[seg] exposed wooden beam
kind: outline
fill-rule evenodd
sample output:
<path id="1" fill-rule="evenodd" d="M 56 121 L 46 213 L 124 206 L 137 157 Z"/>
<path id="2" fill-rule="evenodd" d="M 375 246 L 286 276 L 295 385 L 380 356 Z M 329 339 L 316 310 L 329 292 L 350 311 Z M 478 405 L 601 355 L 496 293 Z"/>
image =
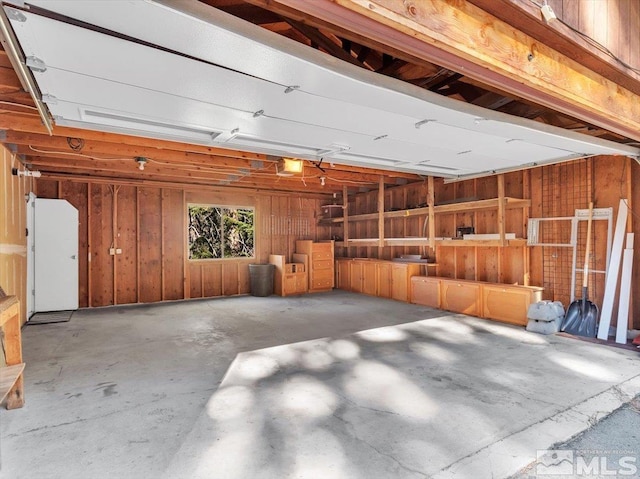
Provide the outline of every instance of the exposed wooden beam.
<path id="1" fill-rule="evenodd" d="M 402 0 L 318 0 L 311 2 L 304 0 L 268 0 L 270 5 L 286 6 L 287 10 L 297 10 L 298 14 L 316 17 L 318 21 L 330 23 L 376 42 L 387 45 L 389 49 L 403 51 L 407 55 L 438 64 L 484 82 L 489 85 L 623 135 L 640 141 L 640 95 L 620 86 L 569 57 L 561 54 L 467 1 L 446 2 L 439 0 L 424 0 L 420 2 L 406 2 Z"/>
<path id="2" fill-rule="evenodd" d="M 317 45 L 333 56 L 350 63 L 363 68 L 368 68 L 355 57 L 354 57 L 340 45 L 336 43 L 331 39 L 322 34 L 319 30 L 294 20 L 286 19 L 287 22 L 294 28 Z"/>
<path id="3" fill-rule="evenodd" d="M 470 103 L 489 109 L 496 110 L 514 101 L 514 99 L 506 97 L 502 95 L 492 92 L 487 92 L 472 101 Z"/>
<path id="4" fill-rule="evenodd" d="M 603 51 L 596 48 L 586 39 L 560 21 L 553 21 L 548 23 L 541 21 L 540 7 L 535 3 L 543 3 L 529 0 L 468 0 L 469 2 L 505 22 L 515 27 L 540 42 L 571 58 L 604 77 L 614 81 L 634 93 L 640 94 L 640 73 L 632 71 L 617 62 Z M 571 3 L 580 3 L 575 0 L 570 0 Z M 611 9 L 616 2 L 610 2 Z"/>

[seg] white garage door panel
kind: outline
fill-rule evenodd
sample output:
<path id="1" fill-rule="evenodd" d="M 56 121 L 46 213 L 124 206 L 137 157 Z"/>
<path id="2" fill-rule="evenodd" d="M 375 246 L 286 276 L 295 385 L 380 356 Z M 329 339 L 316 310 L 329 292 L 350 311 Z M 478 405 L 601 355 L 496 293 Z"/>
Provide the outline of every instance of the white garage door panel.
<path id="1" fill-rule="evenodd" d="M 570 132 L 446 98 L 404 82 L 363 70 L 206 6 L 182 2 L 167 1 L 165 6 L 152 1 L 111 2 L 37 1 L 31 3 L 193 57 L 189 58 L 29 13 L 23 13 L 27 21 L 11 20 L 25 54 L 42 59 L 48 70 L 35 76 L 41 91 L 56 98 L 47 103 L 57 123 L 113 131 L 126 128 L 144 136 L 172 138 L 177 136 L 193 142 L 312 159 L 323 157 L 338 162 L 454 177 L 524 167 L 598 154 L 639 155 L 639 149 Z M 289 94 L 285 93 L 287 86 L 296 86 Z"/>

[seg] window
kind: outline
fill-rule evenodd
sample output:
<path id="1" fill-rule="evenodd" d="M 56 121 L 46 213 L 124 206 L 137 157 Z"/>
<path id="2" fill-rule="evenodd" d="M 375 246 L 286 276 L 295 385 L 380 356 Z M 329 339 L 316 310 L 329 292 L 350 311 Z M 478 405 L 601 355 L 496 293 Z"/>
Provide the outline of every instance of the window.
<path id="1" fill-rule="evenodd" d="M 188 229 L 189 259 L 216 259 L 246 257 L 254 257 L 254 208 L 237 208 L 202 205 L 188 205 Z"/>

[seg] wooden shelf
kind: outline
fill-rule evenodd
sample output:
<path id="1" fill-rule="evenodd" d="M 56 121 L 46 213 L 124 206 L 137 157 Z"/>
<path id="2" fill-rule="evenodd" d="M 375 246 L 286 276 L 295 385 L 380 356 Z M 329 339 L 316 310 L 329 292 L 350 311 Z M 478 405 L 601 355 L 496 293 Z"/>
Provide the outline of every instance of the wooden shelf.
<path id="1" fill-rule="evenodd" d="M 474 246 L 481 247 L 498 247 L 502 246 L 500 240 L 462 240 L 442 238 L 435 239 L 437 246 L 458 247 L 470 247 Z M 384 246 L 429 246 L 429 238 L 424 237 L 414 238 L 384 238 Z M 379 238 L 367 238 L 365 239 L 350 239 L 346 241 L 335 242 L 335 246 L 340 247 L 375 247 L 380 246 Z M 528 240 L 520 238 L 515 239 L 506 240 L 504 246 L 526 246 Z"/>
<path id="2" fill-rule="evenodd" d="M 504 245 L 501 244 L 500 240 L 456 240 L 452 239 L 448 240 L 436 240 L 437 245 L 451 247 L 467 247 L 471 246 L 484 247 L 493 247 L 510 246 L 514 247 L 519 246 L 527 246 L 527 239 L 518 238 L 516 239 L 506 240 Z"/>
<path id="3" fill-rule="evenodd" d="M 442 214 L 483 210 L 498 209 L 500 201 L 498 197 L 490 199 L 470 201 L 440 205 L 436 205 L 433 209 L 435 214 Z M 417 208 L 393 211 L 386 211 L 383 215 L 385 219 L 390 218 L 399 218 L 412 216 L 429 215 L 429 207 L 421 207 Z M 523 208 L 530 207 L 531 201 L 527 199 L 523 199 L 508 197 L 504 197 L 505 209 Z M 349 215 L 348 221 L 362 221 L 377 220 L 379 217 L 379 213 L 367 213 L 369 214 Z M 344 221 L 344 217 L 337 217 L 333 218 L 323 218 L 319 220 L 319 224 L 327 224 L 340 223 Z"/>

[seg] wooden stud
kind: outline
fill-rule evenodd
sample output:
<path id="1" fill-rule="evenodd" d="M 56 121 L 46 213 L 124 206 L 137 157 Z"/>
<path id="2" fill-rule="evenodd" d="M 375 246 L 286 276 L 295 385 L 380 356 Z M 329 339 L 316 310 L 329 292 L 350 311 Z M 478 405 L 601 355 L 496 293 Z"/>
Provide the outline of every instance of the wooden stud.
<path id="1" fill-rule="evenodd" d="M 187 209 L 187 205 L 185 197 L 185 190 L 182 190 L 182 216 L 183 259 L 183 297 L 186 299 L 190 298 L 190 283 L 188 279 L 189 275 L 188 265 L 189 263 L 188 239 L 187 228 L 187 217 L 188 213 Z M 257 227 L 256 230 L 254 234 L 257 234 Z"/>
<path id="2" fill-rule="evenodd" d="M 378 195 L 378 242 L 379 248 L 384 248 L 384 178 L 382 175 L 379 180 Z M 380 249 L 379 252 L 380 255 Z"/>
<path id="3" fill-rule="evenodd" d="M 349 221 L 348 194 L 348 190 L 347 186 L 343 186 L 343 241 L 347 244 L 349 240 Z M 349 256 L 348 251 L 349 251 L 347 247 L 347 256 Z"/>
<path id="4" fill-rule="evenodd" d="M 136 201 L 135 205 L 136 213 L 136 278 L 136 294 L 137 302 L 140 303 L 141 299 L 141 293 L 140 270 L 141 258 L 140 253 L 141 249 L 140 240 L 140 192 L 138 187 L 136 185 L 135 189 Z"/>
<path id="5" fill-rule="evenodd" d="M 429 176 L 427 182 L 428 180 L 428 191 L 427 195 L 428 213 L 428 219 L 429 223 L 428 226 L 429 246 L 433 249 L 435 249 L 436 242 L 435 241 L 436 230 L 435 226 L 435 191 L 434 180 L 433 176 Z"/>
<path id="6" fill-rule="evenodd" d="M 93 288 L 92 273 L 92 236 L 91 232 L 92 218 L 91 207 L 92 183 L 87 181 L 87 289 L 87 301 L 88 307 L 92 307 L 92 292 Z"/>
<path id="7" fill-rule="evenodd" d="M 504 174 L 497 175 L 498 189 L 498 227 L 500 238 L 500 246 L 506 246 L 505 233 L 505 191 Z"/>
<path id="8" fill-rule="evenodd" d="M 111 194 L 112 192 L 112 245 L 111 243 L 112 248 L 117 249 L 118 245 L 117 238 L 117 195 L 119 186 L 112 185 Z M 113 289 L 112 294 L 113 300 L 113 304 L 117 306 L 117 254 L 112 254 L 113 270 Z"/>
<path id="9" fill-rule="evenodd" d="M 165 201 L 165 193 L 164 189 L 160 189 L 160 215 L 161 219 L 160 230 L 160 236 L 161 258 L 160 262 L 161 266 L 160 270 L 161 280 L 161 300 L 165 300 L 165 269 L 164 265 L 165 251 L 165 213 L 164 215 L 165 207 L 164 205 Z"/>

